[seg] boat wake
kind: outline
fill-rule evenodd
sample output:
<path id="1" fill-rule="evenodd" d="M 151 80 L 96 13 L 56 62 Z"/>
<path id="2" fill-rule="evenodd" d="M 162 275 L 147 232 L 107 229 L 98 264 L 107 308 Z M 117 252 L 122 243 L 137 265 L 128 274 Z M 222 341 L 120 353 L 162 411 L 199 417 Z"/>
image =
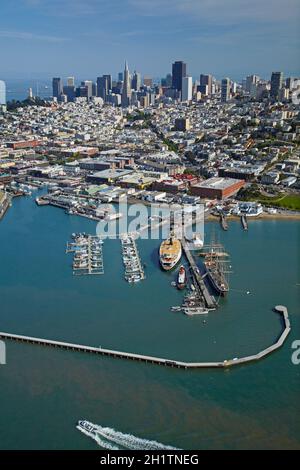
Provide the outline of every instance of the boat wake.
<path id="1" fill-rule="evenodd" d="M 93 427 L 92 431 L 85 429 L 78 425 L 76 427 L 79 431 L 95 440 L 99 446 L 105 449 L 114 450 L 179 450 L 174 447 L 162 444 L 156 441 L 149 440 L 140 438 L 130 434 L 126 434 L 115 430 L 113 428 L 105 427 L 91 423 L 88 423 Z"/>

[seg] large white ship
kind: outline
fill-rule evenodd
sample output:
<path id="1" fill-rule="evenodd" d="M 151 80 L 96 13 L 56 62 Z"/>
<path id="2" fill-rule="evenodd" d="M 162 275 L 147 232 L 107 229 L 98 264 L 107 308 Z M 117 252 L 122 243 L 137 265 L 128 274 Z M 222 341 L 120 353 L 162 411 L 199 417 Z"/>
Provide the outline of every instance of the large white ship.
<path id="1" fill-rule="evenodd" d="M 170 236 L 168 239 L 163 241 L 160 246 L 159 253 L 160 263 L 163 269 L 167 271 L 175 267 L 180 260 L 182 255 L 182 251 L 181 242 L 177 239 Z"/>

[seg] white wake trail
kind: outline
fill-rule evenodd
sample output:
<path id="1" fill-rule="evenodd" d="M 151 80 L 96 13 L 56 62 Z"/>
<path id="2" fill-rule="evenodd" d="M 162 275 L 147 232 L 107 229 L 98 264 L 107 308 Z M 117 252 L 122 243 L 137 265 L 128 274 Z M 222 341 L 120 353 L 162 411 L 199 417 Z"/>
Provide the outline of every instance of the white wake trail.
<path id="1" fill-rule="evenodd" d="M 107 442 L 106 442 L 103 440 L 97 435 L 93 433 L 87 431 L 83 429 L 78 426 L 75 427 L 84 434 L 91 438 L 95 440 L 100 447 L 110 450 L 120 450 L 120 448 L 118 446 L 112 445 Z"/>
<path id="2" fill-rule="evenodd" d="M 150 440 L 137 437 L 131 434 L 124 433 L 117 431 L 113 428 L 105 427 L 88 422 L 95 430 L 91 433 L 79 427 L 76 427 L 85 434 L 93 438 L 101 447 L 110 448 L 114 450 L 121 450 L 116 446 L 120 446 L 126 449 L 135 450 L 180 450 L 175 447 L 163 444 L 153 440 Z"/>

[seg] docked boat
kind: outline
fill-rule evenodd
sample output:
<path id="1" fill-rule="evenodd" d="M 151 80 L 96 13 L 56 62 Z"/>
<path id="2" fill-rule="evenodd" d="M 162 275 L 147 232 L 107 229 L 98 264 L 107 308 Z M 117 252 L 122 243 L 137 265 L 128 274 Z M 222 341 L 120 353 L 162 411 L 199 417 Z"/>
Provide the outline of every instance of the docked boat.
<path id="1" fill-rule="evenodd" d="M 222 269 L 221 263 L 217 257 L 207 257 L 204 262 L 204 264 L 207 274 L 207 276 L 211 284 L 214 289 L 219 295 L 224 296 L 228 293 L 229 289 L 228 282 Z"/>
<path id="2" fill-rule="evenodd" d="M 174 268 L 180 260 L 182 255 L 182 251 L 181 242 L 177 239 L 171 236 L 168 239 L 163 241 L 160 246 L 159 253 L 159 257 L 161 266 L 164 270 L 168 271 Z"/>
<path id="3" fill-rule="evenodd" d="M 187 280 L 187 276 L 185 267 L 182 265 L 179 270 L 177 280 L 177 288 L 180 290 L 184 289 L 186 285 Z"/>

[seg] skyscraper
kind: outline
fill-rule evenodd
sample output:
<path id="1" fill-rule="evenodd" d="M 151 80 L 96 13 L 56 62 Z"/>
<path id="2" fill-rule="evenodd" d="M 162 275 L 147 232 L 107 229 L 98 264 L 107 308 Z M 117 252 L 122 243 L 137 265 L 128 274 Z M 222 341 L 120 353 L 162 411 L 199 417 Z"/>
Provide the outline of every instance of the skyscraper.
<path id="1" fill-rule="evenodd" d="M 210 75 L 201 74 L 200 77 L 200 86 L 202 87 L 207 86 L 207 94 L 210 95 L 211 95 L 212 91 L 212 76 Z"/>
<path id="2" fill-rule="evenodd" d="M 107 83 L 108 91 L 112 89 L 112 76 L 110 74 L 106 74 L 102 76 L 106 79 Z"/>
<path id="3" fill-rule="evenodd" d="M 53 77 L 52 83 L 53 93 L 53 97 L 58 98 L 59 98 L 63 91 L 63 84 L 61 78 L 57 77 L 55 77 L 54 79 Z"/>
<path id="4" fill-rule="evenodd" d="M 259 79 L 259 77 L 255 75 L 251 75 L 246 77 L 246 82 L 245 87 L 247 92 L 251 92 L 252 87 L 253 89 L 252 85 L 256 85 L 258 83 Z"/>
<path id="5" fill-rule="evenodd" d="M 193 85 L 192 78 L 191 76 L 187 76 L 182 78 L 182 87 L 181 100 L 184 101 L 191 101 L 192 99 L 192 91 Z"/>
<path id="6" fill-rule="evenodd" d="M 75 78 L 73 77 L 68 77 L 67 80 L 67 86 L 70 87 L 74 87 L 75 85 Z"/>
<path id="7" fill-rule="evenodd" d="M 81 82 L 81 87 L 86 87 L 87 89 L 87 95 L 88 101 L 93 95 L 93 82 L 89 80 L 88 80 Z"/>
<path id="8" fill-rule="evenodd" d="M 125 61 L 124 78 L 123 82 L 122 95 L 122 102 L 121 100 L 122 107 L 126 107 L 130 105 L 131 97 L 131 83 L 129 71 L 127 61 Z"/>
<path id="9" fill-rule="evenodd" d="M 132 78 L 132 89 L 136 90 L 134 91 L 139 91 L 141 87 L 141 75 L 135 71 Z"/>
<path id="10" fill-rule="evenodd" d="M 230 99 L 230 79 L 228 78 L 223 78 L 221 84 L 221 102 L 225 103 L 226 102 Z"/>
<path id="11" fill-rule="evenodd" d="M 277 99 L 279 95 L 279 91 L 282 87 L 283 83 L 283 73 L 281 72 L 272 72 L 271 79 L 271 87 L 270 94 L 272 98 Z"/>
<path id="12" fill-rule="evenodd" d="M 152 78 L 148 76 L 144 76 L 143 81 L 144 86 L 152 88 L 153 84 L 153 80 Z"/>
<path id="13" fill-rule="evenodd" d="M 172 87 L 178 91 L 182 91 L 182 81 L 183 77 L 186 77 L 186 65 L 184 62 L 180 61 L 176 61 L 176 62 L 172 64 Z"/>
<path id="14" fill-rule="evenodd" d="M 104 101 L 106 101 L 110 90 L 112 89 L 112 79 L 111 75 L 103 75 L 102 77 L 98 77 L 97 80 L 97 96 L 103 98 Z"/>
<path id="15" fill-rule="evenodd" d="M 75 99 L 75 86 L 68 85 L 63 87 L 63 94 L 67 96 L 67 101 L 69 102 L 73 102 Z"/>
<path id="16" fill-rule="evenodd" d="M 6 86 L 5 82 L 0 80 L 0 105 L 6 105 Z"/>

